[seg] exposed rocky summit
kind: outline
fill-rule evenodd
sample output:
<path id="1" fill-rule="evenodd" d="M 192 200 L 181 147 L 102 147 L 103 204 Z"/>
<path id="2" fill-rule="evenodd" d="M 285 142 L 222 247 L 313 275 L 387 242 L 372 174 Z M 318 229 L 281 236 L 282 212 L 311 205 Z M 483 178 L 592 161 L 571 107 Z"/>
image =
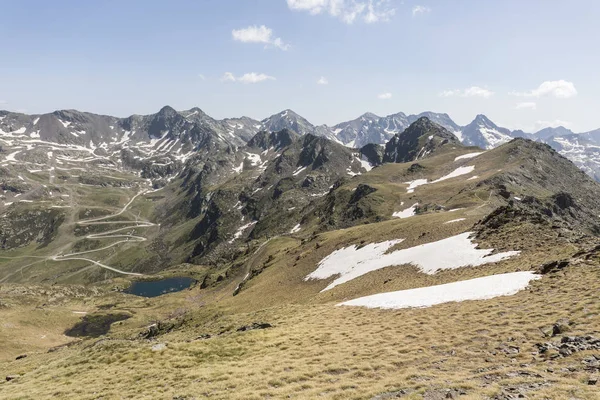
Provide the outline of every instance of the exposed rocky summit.
<path id="1" fill-rule="evenodd" d="M 439 149 L 448 145 L 461 146 L 460 142 L 456 136 L 443 127 L 430 121 L 427 117 L 421 117 L 401 133 L 397 134 L 386 144 L 383 158 L 383 162 L 396 162 L 400 163 L 414 161 L 425 157 L 434 153 Z"/>

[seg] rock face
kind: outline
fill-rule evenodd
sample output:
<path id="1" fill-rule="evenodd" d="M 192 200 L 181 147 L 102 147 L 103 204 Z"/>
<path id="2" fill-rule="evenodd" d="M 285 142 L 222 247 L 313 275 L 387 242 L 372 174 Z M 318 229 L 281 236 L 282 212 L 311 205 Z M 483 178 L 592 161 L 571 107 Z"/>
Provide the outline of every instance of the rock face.
<path id="1" fill-rule="evenodd" d="M 12 209 L 6 214 L 0 217 L 0 248 L 4 250 L 8 249 L 12 249 L 25 246 L 33 242 L 42 247 L 46 245 L 55 238 L 58 233 L 58 229 L 65 219 L 65 213 L 59 209 L 24 208 L 26 209 Z"/>
<path id="2" fill-rule="evenodd" d="M 421 117 L 401 133 L 397 134 L 386 144 L 383 158 L 383 162 L 396 162 L 401 163 L 414 161 L 434 153 L 440 148 L 448 145 L 461 146 L 460 142 L 456 136 L 441 126 L 432 122 L 426 117 Z"/>
<path id="3" fill-rule="evenodd" d="M 311 134 L 324 137 L 334 141 L 338 141 L 335 134 L 331 130 L 330 128 L 324 125 L 318 126 L 314 126 L 307 120 L 291 110 L 288 109 L 273 115 L 261 121 L 260 129 L 269 132 L 275 132 L 287 129 L 295 132 L 300 135 Z"/>
<path id="4" fill-rule="evenodd" d="M 485 149 L 493 148 L 508 142 L 513 139 L 511 131 L 505 128 L 501 128 L 496 125 L 484 115 L 480 114 L 468 125 L 462 129 L 462 141 L 465 145 L 472 146 L 476 146 Z"/>
<path id="5" fill-rule="evenodd" d="M 354 120 L 337 124 L 332 128 L 338 139 L 347 146 L 359 148 L 371 143 L 376 144 L 385 144 L 396 135 L 402 132 L 420 118 L 425 117 L 459 136 L 461 128 L 446 114 L 430 112 L 424 112 L 417 115 L 407 115 L 401 112 L 383 117 L 378 116 L 372 113 L 366 113 Z"/>

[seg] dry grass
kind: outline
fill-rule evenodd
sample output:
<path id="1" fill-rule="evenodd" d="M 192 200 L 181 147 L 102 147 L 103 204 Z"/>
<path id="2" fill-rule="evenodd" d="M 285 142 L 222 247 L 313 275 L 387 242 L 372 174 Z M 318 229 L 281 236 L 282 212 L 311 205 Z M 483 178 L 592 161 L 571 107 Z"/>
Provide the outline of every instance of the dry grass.
<path id="1" fill-rule="evenodd" d="M 597 388 L 586 385 L 587 374 L 579 368 L 586 352 L 550 361 L 533 354 L 535 343 L 546 341 L 540 329 L 566 317 L 573 323 L 571 334 L 600 334 L 600 268 L 582 265 L 546 277 L 518 295 L 489 300 L 445 304 L 430 308 L 388 311 L 336 306 L 332 304 L 285 305 L 247 313 L 232 314 L 217 306 L 209 306 L 189 314 L 190 319 L 183 329 L 158 339 L 168 347 L 162 352 L 152 352 L 151 347 L 155 342 L 119 339 L 86 343 L 47 354 L 35 354 L 25 359 L 5 364 L 3 370 L 24 375 L 16 381 L 0 384 L 0 397 L 8 399 L 77 398 L 171 398 L 175 396 L 223 399 L 297 398 L 365 399 L 382 392 L 404 389 L 415 390 L 411 398 L 418 398 L 429 389 L 462 389 L 473 398 L 491 397 L 507 387 L 542 384 L 527 393 L 529 398 L 564 399 L 597 399 Z M 236 333 L 236 328 L 254 321 L 267 321 L 275 326 L 270 329 Z M 193 293 L 170 296 L 169 309 L 195 298 Z M 116 337 L 131 337 L 134 333 L 130 325 L 116 327 Z M 503 351 L 508 346 L 518 346 L 519 354 L 508 354 Z M 194 340 L 205 332 L 214 336 L 205 340 Z"/>
<path id="2" fill-rule="evenodd" d="M 0 308 L 0 319 L 18 328 L 12 330 L 0 329 L 0 359 L 28 350 L 28 358 L 0 363 L 3 373 L 23 375 L 12 382 L 0 382 L 0 399 L 70 398 L 75 399 L 159 399 L 186 398 L 239 399 L 287 398 L 369 399 L 380 393 L 407 390 L 409 399 L 420 399 L 436 390 L 456 389 L 466 393 L 462 400 L 491 398 L 515 387 L 532 399 L 598 399 L 597 387 L 587 385 L 588 373 L 583 370 L 581 360 L 592 353 L 584 352 L 551 360 L 537 354 L 534 344 L 559 338 L 545 338 L 542 330 L 563 318 L 571 321 L 571 335 L 600 334 L 600 259 L 578 264 L 534 282 L 529 289 L 512 296 L 486 300 L 444 304 L 429 308 L 390 311 L 334 306 L 344 300 L 375 293 L 446 283 L 498 273 L 536 269 L 543 262 L 568 258 L 578 249 L 549 227 L 524 223 L 517 226 L 507 226 L 480 242 L 481 247 L 523 251 L 520 256 L 492 265 L 462 268 L 425 276 L 413 266 L 389 267 L 363 276 L 323 293 L 319 293 L 331 280 L 303 281 L 323 257 L 344 246 L 404 238 L 398 249 L 438 240 L 469 230 L 498 203 L 488 192 L 462 191 L 464 180 L 451 180 L 418 188 L 415 193 L 406 194 L 406 165 L 388 165 L 352 180 L 347 190 L 363 181 L 379 187 L 378 194 L 385 200 L 380 211 L 384 216 L 416 202 L 466 208 L 455 212 L 433 212 L 408 219 L 388 221 L 313 235 L 314 220 L 297 234 L 269 240 L 218 286 L 202 290 L 198 288 L 153 299 L 143 299 L 111 292 L 113 287 L 125 284 L 124 278 L 103 284 L 99 295 L 84 298 L 68 296 L 50 301 L 50 295 L 9 298 L 9 307 Z M 59 334 L 75 322 L 74 310 L 93 311 L 110 302 L 115 310 L 129 311 L 134 318 L 114 324 L 109 337 L 86 340 L 48 354 L 41 350 L 48 347 L 37 338 L 37 332 L 52 325 L 57 345 L 71 340 Z M 475 159 L 453 164 L 454 151 L 423 162 L 429 178 L 436 178 L 461 165 L 475 165 L 481 180 L 493 175 L 504 161 L 495 159 L 484 165 Z M 139 339 L 139 333 L 153 321 L 166 320 L 183 322 L 179 328 L 151 341 Z M 236 329 L 254 322 L 269 322 L 274 328 L 241 332 Z M 231 295 L 246 273 L 252 274 L 237 296 Z M 205 269 L 187 266 L 180 271 L 194 275 Z M 166 350 L 151 351 L 156 343 L 166 343 Z M 459 223 L 443 224 L 455 218 L 467 218 Z M 15 337 L 17 330 L 23 332 L 21 345 Z M 210 339 L 198 338 L 209 333 Z"/>

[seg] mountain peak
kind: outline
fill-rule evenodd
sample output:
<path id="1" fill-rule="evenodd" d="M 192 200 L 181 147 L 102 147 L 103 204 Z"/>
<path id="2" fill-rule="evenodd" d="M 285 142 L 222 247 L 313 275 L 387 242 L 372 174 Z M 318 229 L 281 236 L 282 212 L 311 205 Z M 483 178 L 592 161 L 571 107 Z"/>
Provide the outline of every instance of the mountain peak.
<path id="1" fill-rule="evenodd" d="M 475 121 L 482 121 L 488 123 L 492 123 L 492 122 L 486 115 L 482 114 L 477 114 L 474 120 Z"/>
<path id="2" fill-rule="evenodd" d="M 177 111 L 175 109 L 168 105 L 166 105 L 160 109 L 158 113 L 158 114 L 167 115 L 172 115 L 177 113 Z"/>
<path id="3" fill-rule="evenodd" d="M 371 112 L 367 112 L 360 116 L 362 117 L 359 118 L 373 119 L 377 119 L 381 118 L 377 115 Z"/>
<path id="4" fill-rule="evenodd" d="M 419 118 L 414 122 L 404 131 L 395 135 L 385 146 L 384 162 L 400 162 L 400 163 L 418 160 L 436 152 L 440 148 L 449 144 L 456 146 L 461 146 L 460 142 L 457 137 L 445 128 L 433 122 L 428 118 L 424 116 Z"/>

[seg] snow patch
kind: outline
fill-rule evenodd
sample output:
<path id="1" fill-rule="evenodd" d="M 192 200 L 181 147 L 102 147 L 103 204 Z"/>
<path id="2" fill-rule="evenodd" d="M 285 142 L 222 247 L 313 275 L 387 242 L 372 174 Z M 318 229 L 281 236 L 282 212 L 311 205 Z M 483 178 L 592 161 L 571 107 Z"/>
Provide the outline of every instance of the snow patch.
<path id="1" fill-rule="evenodd" d="M 292 228 L 290 232 L 291 234 L 296 233 L 301 230 L 301 226 L 302 225 L 298 224 L 296 225 Z"/>
<path id="2" fill-rule="evenodd" d="M 473 166 L 463 166 L 465 167 L 460 167 L 456 169 L 452 172 L 436 180 L 431 182 L 432 183 L 436 183 L 449 179 L 468 174 L 474 171 L 475 167 Z"/>
<path id="3" fill-rule="evenodd" d="M 426 179 L 418 179 L 412 181 L 406 182 L 404 183 L 409 185 L 407 189 L 407 193 L 413 193 L 416 187 L 420 186 L 424 185 L 428 183 L 428 180 Z"/>
<path id="4" fill-rule="evenodd" d="M 305 280 L 314 279 L 325 279 L 335 276 L 339 276 L 322 291 L 327 290 L 373 271 L 388 267 L 409 264 L 417 266 L 423 273 L 432 274 L 440 270 L 449 269 L 454 269 L 467 266 L 476 266 L 501 261 L 520 254 L 519 250 L 493 254 L 493 249 L 476 249 L 477 245 L 469 237 L 473 232 L 468 232 L 437 241 L 388 253 L 389 249 L 405 240 L 398 239 L 369 244 L 359 249 L 354 245 L 335 251 L 320 261 L 317 269 L 305 277 Z"/>
<path id="5" fill-rule="evenodd" d="M 256 166 L 260 164 L 262 161 L 260 155 L 251 153 L 246 153 L 247 157 L 250 161 L 252 166 Z"/>
<path id="6" fill-rule="evenodd" d="M 244 165 L 243 160 L 240 165 L 238 166 L 240 167 L 235 167 L 234 166 L 233 171 L 237 173 L 241 173 L 243 169 L 243 163 Z"/>
<path id="7" fill-rule="evenodd" d="M 458 302 L 470 300 L 483 300 L 503 296 L 513 295 L 527 287 L 532 280 L 541 279 L 541 275 L 530 272 L 519 272 L 495 275 L 427 287 L 383 293 L 359 298 L 338 304 L 346 306 L 361 306 L 369 308 L 397 309 L 417 307 L 426 307 L 449 302 Z"/>
<path id="8" fill-rule="evenodd" d="M 410 207 L 404 210 L 396 212 L 395 212 L 391 215 L 396 218 L 400 218 L 402 219 L 411 217 L 417 214 L 415 211 L 418 204 L 417 202 Z"/>
<path id="9" fill-rule="evenodd" d="M 478 156 L 484 153 L 485 152 L 473 152 L 475 153 L 470 153 L 459 156 L 458 156 L 453 160 L 456 161 L 464 159 L 470 159 Z"/>
<path id="10" fill-rule="evenodd" d="M 446 222 L 443 224 L 447 224 L 459 222 L 466 220 L 466 218 L 457 218 L 459 219 L 454 219 Z"/>
<path id="11" fill-rule="evenodd" d="M 257 221 L 254 221 L 242 226 L 238 229 L 234 235 L 234 237 L 230 240 L 229 241 L 230 244 L 234 242 L 235 240 L 240 238 L 242 236 L 243 232 L 257 223 Z"/>
<path id="12" fill-rule="evenodd" d="M 305 170 L 308 167 L 304 166 L 306 167 L 299 167 L 295 172 L 294 170 L 293 176 L 296 176 Z"/>

